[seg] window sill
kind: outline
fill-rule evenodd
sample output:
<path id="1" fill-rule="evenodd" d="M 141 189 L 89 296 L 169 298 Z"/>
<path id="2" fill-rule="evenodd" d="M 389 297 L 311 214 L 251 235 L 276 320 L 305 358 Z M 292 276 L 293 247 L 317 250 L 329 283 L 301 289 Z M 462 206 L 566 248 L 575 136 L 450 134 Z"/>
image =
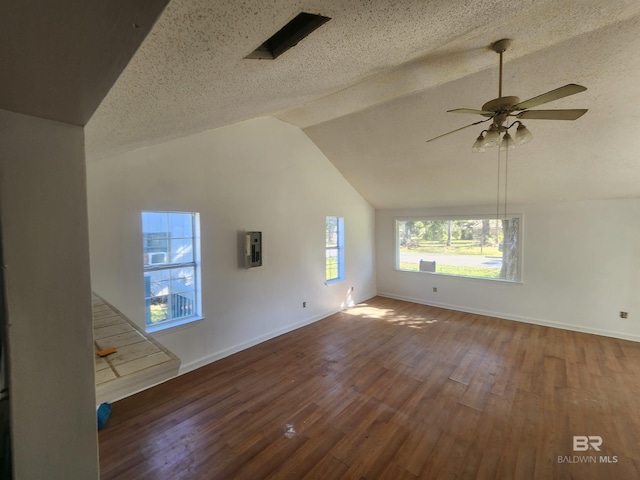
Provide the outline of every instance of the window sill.
<path id="1" fill-rule="evenodd" d="M 164 331 L 168 330 L 172 328 L 190 324 L 205 319 L 201 316 L 193 316 L 190 317 L 179 319 L 156 325 L 146 326 L 145 333 L 155 333 Z"/>
<path id="2" fill-rule="evenodd" d="M 503 284 L 509 284 L 520 285 L 524 284 L 523 280 L 508 280 L 499 278 L 479 277 L 468 276 L 460 275 L 454 275 L 445 273 L 437 272 L 422 271 L 410 270 L 404 270 L 399 268 L 395 268 L 395 271 L 406 273 L 415 274 L 424 274 L 444 277 L 453 278 L 459 278 L 469 280 L 481 281 L 486 282 L 495 282 Z"/>

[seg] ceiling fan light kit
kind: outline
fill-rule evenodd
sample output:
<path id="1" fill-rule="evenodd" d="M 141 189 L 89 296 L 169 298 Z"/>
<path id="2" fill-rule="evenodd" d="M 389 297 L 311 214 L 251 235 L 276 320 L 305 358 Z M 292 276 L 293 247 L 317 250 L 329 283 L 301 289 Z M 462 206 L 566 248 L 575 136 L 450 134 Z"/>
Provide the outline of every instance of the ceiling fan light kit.
<path id="1" fill-rule="evenodd" d="M 498 145 L 500 141 L 500 131 L 498 127 L 492 125 L 485 135 L 484 147 L 487 148 L 494 147 Z"/>
<path id="2" fill-rule="evenodd" d="M 533 136 L 531 132 L 527 129 L 525 125 L 518 121 L 518 125 L 516 131 L 515 137 L 515 141 L 516 145 L 519 145 L 527 143 L 532 140 Z"/>
<path id="3" fill-rule="evenodd" d="M 518 96 L 502 96 L 502 89 L 503 55 L 511 43 L 511 39 L 501 39 L 491 44 L 491 49 L 500 55 L 499 70 L 499 85 L 498 98 L 486 102 L 480 110 L 465 108 L 449 110 L 450 113 L 479 114 L 487 118 L 427 140 L 429 142 L 458 131 L 484 122 L 491 121 L 490 127 L 482 131 L 472 146 L 472 151 L 480 153 L 491 147 L 500 145 L 500 150 L 509 150 L 531 141 L 533 137 L 530 131 L 518 120 L 508 124 L 510 116 L 519 119 L 556 120 L 575 120 L 585 114 L 588 109 L 548 110 L 528 110 L 531 108 L 587 90 L 583 86 L 575 84 L 569 84 L 543 94 L 521 102 Z M 513 126 L 517 126 L 515 138 L 510 137 L 509 131 Z"/>
<path id="4" fill-rule="evenodd" d="M 504 134 L 504 135 L 500 144 L 500 149 L 504 151 L 505 150 L 511 150 L 515 149 L 516 145 L 516 143 L 511 136 L 508 131 Z"/>
<path id="5" fill-rule="evenodd" d="M 482 132 L 478 137 L 474 143 L 472 147 L 472 151 L 480 153 L 486 151 L 485 143 L 485 139 L 484 132 Z"/>

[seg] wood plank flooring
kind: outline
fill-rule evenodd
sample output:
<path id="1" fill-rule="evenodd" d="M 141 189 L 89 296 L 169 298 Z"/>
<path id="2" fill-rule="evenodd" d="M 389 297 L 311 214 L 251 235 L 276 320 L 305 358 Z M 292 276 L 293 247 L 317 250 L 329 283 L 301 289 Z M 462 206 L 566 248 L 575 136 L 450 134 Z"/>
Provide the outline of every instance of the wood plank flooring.
<path id="1" fill-rule="evenodd" d="M 168 480 L 187 479 L 491 479 L 640 479 L 640 343 L 542 327 L 377 297 L 362 304 L 224 359 L 113 404 L 112 416 L 99 436 L 102 479 Z M 601 436 L 600 450 L 574 451 L 573 436 Z"/>

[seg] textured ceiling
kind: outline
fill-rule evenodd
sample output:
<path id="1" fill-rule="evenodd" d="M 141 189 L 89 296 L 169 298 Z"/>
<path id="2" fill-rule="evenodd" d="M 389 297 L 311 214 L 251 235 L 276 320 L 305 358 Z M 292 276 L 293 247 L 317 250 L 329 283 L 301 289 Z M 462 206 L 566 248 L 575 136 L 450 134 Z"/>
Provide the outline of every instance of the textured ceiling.
<path id="1" fill-rule="evenodd" d="M 636 77 L 640 60 L 640 2 L 623 0 L 463 1 L 316 0 L 238 1 L 172 0 L 135 56 L 86 127 L 88 161 L 170 139 L 261 116 L 274 116 L 302 128 L 343 174 L 377 208 L 488 204 L 495 195 L 496 156 L 492 153 L 471 156 L 470 147 L 479 131 L 472 128 L 426 145 L 425 139 L 475 121 L 477 117 L 443 113 L 455 107 L 477 108 L 497 95 L 497 55 L 486 47 L 499 38 L 513 38 L 513 43 L 505 55 L 505 94 L 526 99 L 568 83 L 579 83 L 589 88 L 586 92 L 549 104 L 544 108 L 589 108 L 588 114 L 574 122 L 530 121 L 535 140 L 510 154 L 509 195 L 513 202 L 640 196 L 640 182 L 638 160 L 640 119 L 636 110 L 627 108 L 640 100 Z M 276 60 L 244 60 L 247 55 L 300 11 L 326 15 L 333 19 Z"/>

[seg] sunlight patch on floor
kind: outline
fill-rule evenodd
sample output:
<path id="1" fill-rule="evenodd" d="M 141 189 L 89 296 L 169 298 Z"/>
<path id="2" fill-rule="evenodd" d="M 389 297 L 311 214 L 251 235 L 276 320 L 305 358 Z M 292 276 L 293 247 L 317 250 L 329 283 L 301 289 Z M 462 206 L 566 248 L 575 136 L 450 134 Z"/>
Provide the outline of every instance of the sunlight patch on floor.
<path id="1" fill-rule="evenodd" d="M 343 312 L 349 315 L 365 318 L 385 319 L 385 318 L 394 314 L 394 310 L 390 309 L 383 309 L 370 306 L 367 304 L 363 303 L 347 309 Z"/>
<path id="2" fill-rule="evenodd" d="M 438 319 L 434 318 L 427 319 L 426 317 L 417 315 L 399 315 L 392 318 L 387 319 L 387 321 L 394 324 L 411 328 L 424 328 L 430 324 L 438 323 Z"/>
<path id="3" fill-rule="evenodd" d="M 380 319 L 396 325 L 412 328 L 424 328 L 431 324 L 437 323 L 438 319 L 433 317 L 429 318 L 421 315 L 413 315 L 397 314 L 394 309 L 379 308 L 363 303 L 347 309 L 343 312 L 354 317 L 359 317 L 365 319 Z"/>

